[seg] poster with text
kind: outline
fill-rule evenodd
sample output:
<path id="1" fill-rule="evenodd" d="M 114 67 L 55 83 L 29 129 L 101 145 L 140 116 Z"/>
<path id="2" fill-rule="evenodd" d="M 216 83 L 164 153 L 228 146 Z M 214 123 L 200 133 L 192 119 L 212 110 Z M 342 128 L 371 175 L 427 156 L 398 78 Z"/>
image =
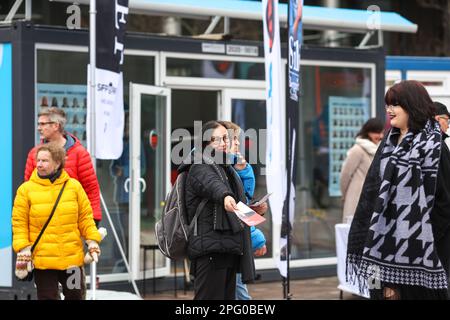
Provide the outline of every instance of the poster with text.
<path id="1" fill-rule="evenodd" d="M 329 196 L 334 197 L 341 196 L 340 185 L 340 172 L 348 151 L 354 144 L 357 135 L 364 123 L 369 119 L 370 114 L 369 105 L 369 98 L 354 98 L 331 96 L 329 98 Z"/>
<path id="2" fill-rule="evenodd" d="M 39 83 L 37 84 L 36 111 L 36 115 L 41 111 L 48 107 L 55 107 L 62 108 L 66 114 L 67 122 L 64 129 L 78 138 L 82 145 L 86 147 L 86 127 L 87 105 L 87 89 L 86 85 L 57 84 Z M 40 138 L 38 132 L 36 134 L 36 144 L 39 143 Z"/>

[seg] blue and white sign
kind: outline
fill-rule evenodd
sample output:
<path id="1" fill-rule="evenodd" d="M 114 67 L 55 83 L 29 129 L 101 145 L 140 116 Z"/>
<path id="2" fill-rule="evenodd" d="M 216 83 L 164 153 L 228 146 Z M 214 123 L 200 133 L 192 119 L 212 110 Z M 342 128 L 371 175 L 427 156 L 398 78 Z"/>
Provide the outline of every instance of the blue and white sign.
<path id="1" fill-rule="evenodd" d="M 288 49 L 289 55 L 288 59 L 289 65 L 289 95 L 291 100 L 298 101 L 298 98 L 300 86 L 300 51 L 302 40 L 302 22 L 303 0 L 290 0 L 289 5 L 289 29 L 288 27 L 289 35 L 289 45 Z"/>
<path id="2" fill-rule="evenodd" d="M 77 137 L 86 148 L 87 142 L 86 134 L 87 100 L 87 89 L 86 85 L 57 84 L 41 83 L 36 84 L 36 114 L 48 107 L 58 107 L 63 109 L 66 115 L 67 121 L 65 126 L 65 130 Z M 40 137 L 36 129 L 36 139 L 35 143 L 38 144 L 40 140 Z"/>
<path id="3" fill-rule="evenodd" d="M 11 224 L 12 202 L 12 107 L 12 45 L 8 43 L 0 44 L 0 106 L 2 115 L 0 118 L 0 150 L 2 150 L 2 161 L 0 161 L 0 242 L 0 287 L 12 287 L 12 228 Z"/>
<path id="4" fill-rule="evenodd" d="M 347 152 L 354 144 L 356 136 L 365 122 L 369 119 L 370 114 L 369 105 L 369 98 L 353 98 L 334 96 L 330 96 L 329 99 L 329 194 L 332 198 L 341 196 L 340 185 L 340 174 L 343 163 L 347 156 Z"/>

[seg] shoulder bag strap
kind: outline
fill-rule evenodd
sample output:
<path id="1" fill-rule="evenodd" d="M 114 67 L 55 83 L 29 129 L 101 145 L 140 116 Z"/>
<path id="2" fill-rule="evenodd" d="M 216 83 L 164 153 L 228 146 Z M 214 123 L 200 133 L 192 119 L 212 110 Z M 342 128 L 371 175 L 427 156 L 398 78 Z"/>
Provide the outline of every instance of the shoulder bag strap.
<path id="1" fill-rule="evenodd" d="M 48 219 L 42 229 L 36 240 L 31 249 L 31 252 L 32 254 L 41 237 L 51 220 L 53 216 L 60 199 L 65 187 L 68 180 L 66 180 L 63 185 L 60 191 L 52 210 L 50 215 Z"/>

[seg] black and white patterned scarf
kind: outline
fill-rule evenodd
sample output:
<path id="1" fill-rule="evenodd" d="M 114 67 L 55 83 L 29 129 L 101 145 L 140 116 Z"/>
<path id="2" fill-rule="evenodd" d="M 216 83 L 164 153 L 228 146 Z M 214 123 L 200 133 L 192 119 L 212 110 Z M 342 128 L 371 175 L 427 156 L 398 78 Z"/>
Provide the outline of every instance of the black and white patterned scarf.
<path id="1" fill-rule="evenodd" d="M 400 143 L 396 145 L 400 133 L 397 128 L 391 129 L 372 166 L 379 166 L 370 170 L 363 188 L 368 189 L 368 194 L 361 197 L 350 231 L 347 255 L 347 277 L 349 281 L 359 279 L 361 292 L 367 292 L 367 282 L 363 280 L 377 280 L 389 283 L 420 286 L 431 289 L 447 289 L 447 278 L 435 249 L 430 216 L 434 202 L 441 147 L 441 132 L 438 123 L 429 120 L 424 129 L 418 133 L 408 132 Z M 361 287 L 361 279 L 366 284 Z"/>

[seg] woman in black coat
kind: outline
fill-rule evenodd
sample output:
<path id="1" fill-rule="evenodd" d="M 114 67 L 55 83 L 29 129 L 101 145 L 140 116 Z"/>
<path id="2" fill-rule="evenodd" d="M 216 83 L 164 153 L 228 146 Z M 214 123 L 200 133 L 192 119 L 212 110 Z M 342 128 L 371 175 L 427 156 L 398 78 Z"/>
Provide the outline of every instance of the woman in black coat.
<path id="1" fill-rule="evenodd" d="M 241 180 L 231 165 L 227 163 L 227 152 L 229 148 L 229 137 L 226 128 L 214 121 L 210 121 L 203 126 L 202 133 L 203 140 L 201 148 L 196 147 L 189 157 L 185 160 L 178 170 L 179 172 L 188 171 L 185 190 L 185 202 L 190 224 L 194 220 L 194 227 L 189 236 L 188 253 L 191 263 L 191 273 L 194 277 L 195 300 L 235 300 L 236 273 L 241 271 L 244 284 L 254 280 L 255 274 L 249 227 L 239 220 L 234 212 L 237 202 L 246 200 Z"/>
<path id="2" fill-rule="evenodd" d="M 442 134 L 438 124 L 434 118 L 434 106 L 424 86 L 417 81 L 402 81 L 389 89 L 385 95 L 386 108 L 392 127 L 380 145 L 367 175 L 350 230 L 347 251 L 347 276 L 350 281 L 359 279 L 361 291 L 369 290 L 371 299 L 447 299 L 450 235 L 450 214 L 448 210 L 450 203 L 448 195 L 450 188 L 449 151 L 442 139 Z"/>

